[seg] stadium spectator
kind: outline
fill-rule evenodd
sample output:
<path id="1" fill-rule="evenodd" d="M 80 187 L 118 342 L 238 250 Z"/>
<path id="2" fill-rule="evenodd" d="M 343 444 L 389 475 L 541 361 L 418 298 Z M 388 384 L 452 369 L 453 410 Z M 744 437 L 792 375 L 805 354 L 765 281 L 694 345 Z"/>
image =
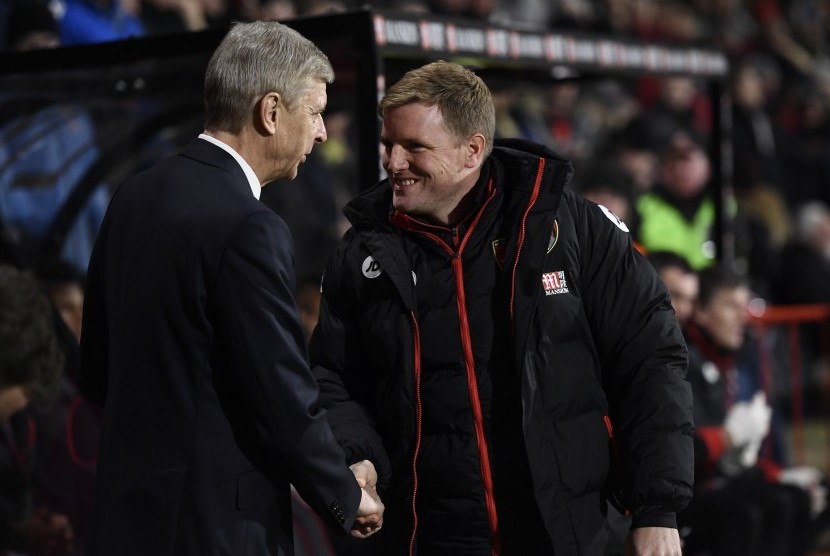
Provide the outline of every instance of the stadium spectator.
<path id="1" fill-rule="evenodd" d="M 714 262 L 714 248 L 711 235 L 715 216 L 715 205 L 706 188 L 710 175 L 710 164 L 708 156 L 703 147 L 686 134 L 678 133 L 671 140 L 661 158 L 658 183 L 654 190 L 639 197 L 635 203 L 640 220 L 638 240 L 648 251 L 671 251 L 683 256 L 696 271 Z"/>
<path id="2" fill-rule="evenodd" d="M 697 274 L 684 258 L 674 253 L 665 251 L 648 252 L 647 258 L 663 281 L 669 293 L 677 321 L 682 328 L 689 322 L 696 304 L 699 290 L 699 280 Z"/>
<path id="3" fill-rule="evenodd" d="M 739 399 L 737 353 L 745 341 L 747 310 L 750 294 L 747 279 L 715 264 L 700 272 L 700 292 L 692 317 L 685 330 L 689 352 L 689 377 L 694 393 L 695 423 L 695 496 L 689 507 L 678 515 L 678 521 L 685 536 L 685 554 L 792 556 L 802 555 L 810 548 L 827 524 L 827 489 L 821 473 L 813 467 L 781 467 L 771 461 L 759 457 L 762 444 L 770 429 L 772 410 L 763 392 L 757 392 L 749 399 Z"/>
<path id="4" fill-rule="evenodd" d="M 54 331 L 53 311 L 41 285 L 32 274 L 20 271 L 9 265 L 0 265 L 0 550 L 22 552 L 32 556 L 69 556 L 73 551 L 73 529 L 68 517 L 45 507 L 35 507 L 33 499 L 41 446 L 34 420 L 25 410 L 30 401 L 46 406 L 54 400 L 62 373 L 63 357 Z"/>

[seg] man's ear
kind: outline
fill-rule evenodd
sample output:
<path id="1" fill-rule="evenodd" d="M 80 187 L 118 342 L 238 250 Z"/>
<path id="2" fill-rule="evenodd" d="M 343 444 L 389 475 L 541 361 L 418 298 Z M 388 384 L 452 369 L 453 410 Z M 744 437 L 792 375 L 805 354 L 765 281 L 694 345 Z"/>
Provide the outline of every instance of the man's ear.
<path id="1" fill-rule="evenodd" d="M 262 128 L 267 134 L 271 135 L 275 134 L 278 128 L 280 113 L 280 108 L 283 101 L 280 95 L 275 92 L 269 92 L 261 98 L 257 106 L 257 110 L 258 120 Z"/>
<path id="2" fill-rule="evenodd" d="M 473 134 L 467 141 L 467 150 L 466 154 L 465 167 L 470 168 L 477 168 L 482 162 L 486 146 L 486 138 L 481 134 Z"/>

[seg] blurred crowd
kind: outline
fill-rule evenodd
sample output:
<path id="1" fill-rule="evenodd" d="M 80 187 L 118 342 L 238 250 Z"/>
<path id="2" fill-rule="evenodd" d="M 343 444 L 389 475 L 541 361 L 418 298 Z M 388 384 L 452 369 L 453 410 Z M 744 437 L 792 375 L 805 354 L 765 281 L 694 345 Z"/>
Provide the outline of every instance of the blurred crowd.
<path id="1" fill-rule="evenodd" d="M 718 48 L 728 56 L 731 68 L 727 89 L 731 104 L 726 189 L 727 237 L 714 238 L 716 200 L 712 196 L 712 155 L 722 147 L 713 144 L 713 97 L 707 83 L 687 77 L 658 77 L 570 79 L 546 83 L 491 83 L 497 102 L 498 136 L 524 137 L 548 145 L 575 162 L 574 187 L 589 198 L 606 205 L 625 222 L 644 250 L 669 250 L 680 253 L 698 270 L 714 262 L 719 239 L 725 240 L 739 270 L 749 275 L 754 291 L 773 303 L 830 302 L 830 291 L 821 286 L 830 275 L 830 63 L 827 40 L 830 35 L 830 4 L 817 0 L 566 0 L 558 3 L 539 0 L 377 0 L 371 3 L 354 0 L 50 0 L 27 2 L 8 0 L 5 45 L 13 51 L 224 27 L 234 20 L 279 19 L 344 11 L 367 5 L 412 12 L 473 18 L 523 28 L 585 31 L 652 41 L 678 41 Z M 348 140 L 352 114 L 330 110 L 328 126 L 336 129 L 318 164 L 331 175 L 342 175 L 339 165 L 354 158 L 355 142 Z M 337 220 L 341 204 L 366 184 L 334 184 L 311 202 L 328 205 L 322 220 Z M 336 239 L 343 229 L 335 224 L 324 233 Z"/>

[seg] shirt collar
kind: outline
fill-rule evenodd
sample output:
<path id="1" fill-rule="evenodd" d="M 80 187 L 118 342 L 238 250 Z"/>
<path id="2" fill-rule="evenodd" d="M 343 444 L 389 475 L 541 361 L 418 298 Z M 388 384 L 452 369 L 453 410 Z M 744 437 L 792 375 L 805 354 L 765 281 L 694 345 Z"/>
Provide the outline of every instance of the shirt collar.
<path id="1" fill-rule="evenodd" d="M 230 146 L 218 139 L 202 132 L 199 137 L 221 148 L 230 154 L 238 163 L 241 167 L 248 181 L 253 194 L 256 199 L 260 199 L 261 191 L 261 185 L 256 175 L 250 165 Z"/>

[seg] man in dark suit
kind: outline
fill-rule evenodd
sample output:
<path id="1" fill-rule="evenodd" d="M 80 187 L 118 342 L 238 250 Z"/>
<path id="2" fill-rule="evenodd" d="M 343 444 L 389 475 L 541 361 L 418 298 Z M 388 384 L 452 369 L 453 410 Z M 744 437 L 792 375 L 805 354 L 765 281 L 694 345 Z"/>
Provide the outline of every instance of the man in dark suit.
<path id="1" fill-rule="evenodd" d="M 276 21 L 234 25 L 213 55 L 205 79 L 206 131 L 180 154 L 126 180 L 114 194 L 90 261 L 81 346 L 83 393 L 106 409 L 96 488 L 96 510 L 88 554 L 108 556 L 293 555 L 289 481 L 332 528 L 363 538 L 380 528 L 383 507 L 375 491 L 376 473 L 369 462 L 354 463 L 351 472 L 317 403 L 318 389 L 309 369 L 296 305 L 289 231 L 279 217 L 258 201 L 261 185 L 279 178 L 293 178 L 315 143 L 327 140 L 321 114 L 326 104 L 326 84 L 334 78 L 329 60 L 309 41 Z"/>

